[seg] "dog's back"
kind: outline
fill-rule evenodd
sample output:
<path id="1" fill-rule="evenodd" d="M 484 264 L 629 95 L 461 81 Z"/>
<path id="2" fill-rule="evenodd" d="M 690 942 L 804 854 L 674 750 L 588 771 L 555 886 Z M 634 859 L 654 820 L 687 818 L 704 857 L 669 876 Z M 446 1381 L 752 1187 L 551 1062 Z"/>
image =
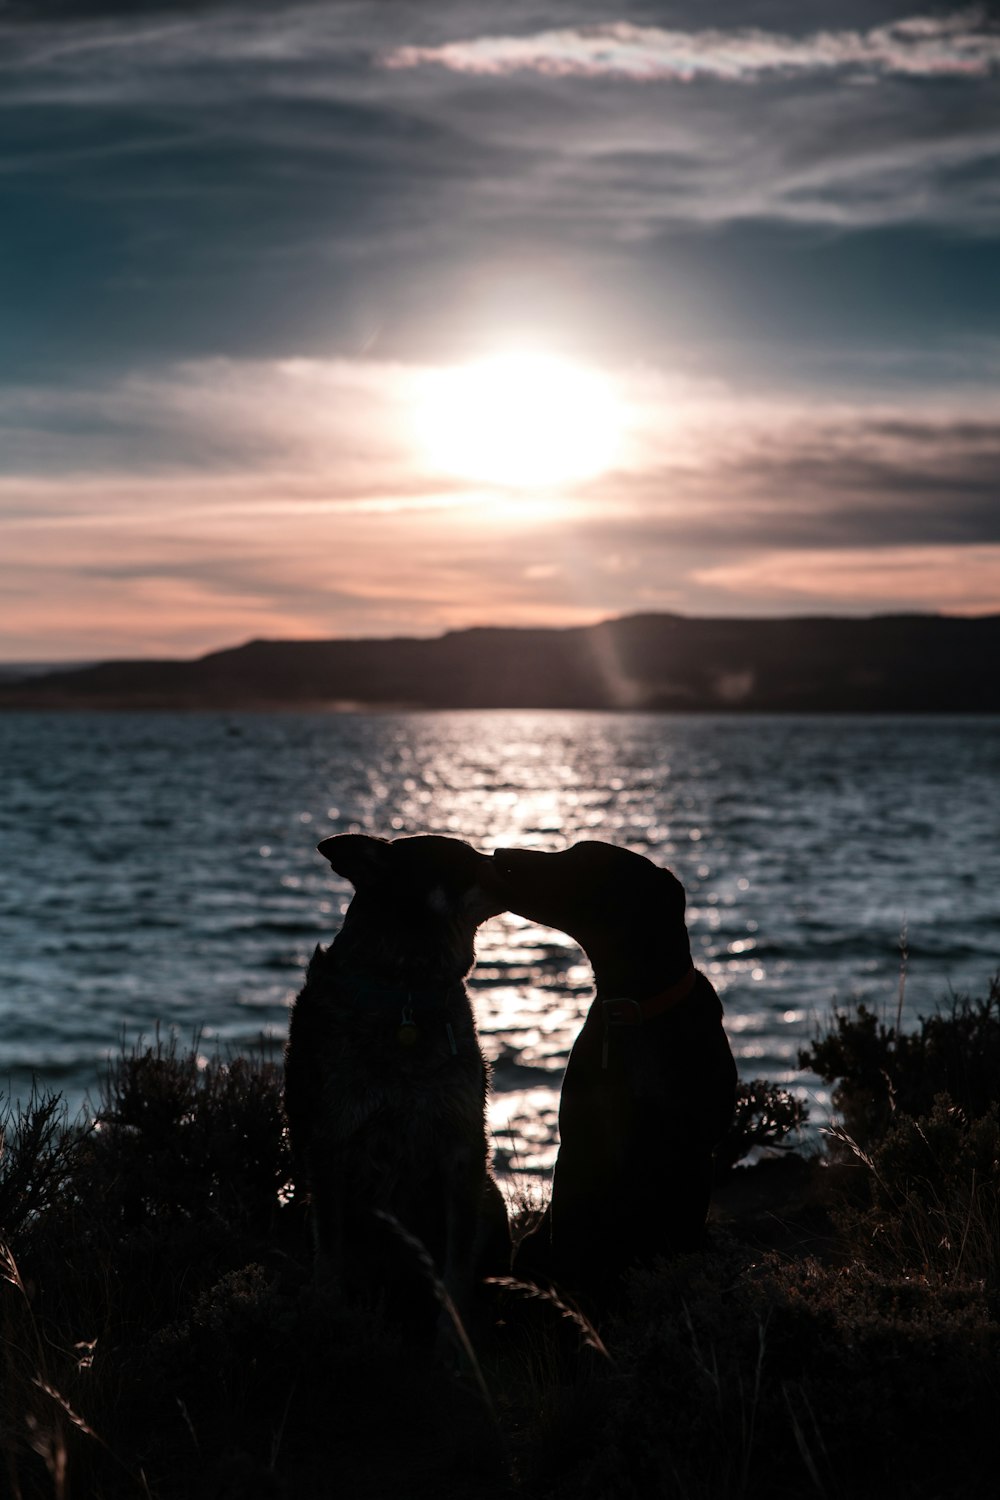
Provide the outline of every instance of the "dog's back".
<path id="1" fill-rule="evenodd" d="M 485 1113 L 487 1075 L 463 978 L 472 964 L 475 927 L 501 908 L 482 883 L 490 879 L 490 862 L 459 840 L 430 837 L 385 841 L 351 834 L 325 841 L 319 849 L 357 889 L 340 933 L 328 949 L 317 949 L 292 1012 L 286 1057 L 285 1104 L 298 1183 L 311 1193 L 319 1265 L 348 1296 L 393 1288 L 400 1307 L 414 1300 L 415 1239 L 458 1304 L 468 1301 L 477 1252 L 489 1232 L 502 1242 L 507 1230 L 502 1200 L 489 1174 Z"/>

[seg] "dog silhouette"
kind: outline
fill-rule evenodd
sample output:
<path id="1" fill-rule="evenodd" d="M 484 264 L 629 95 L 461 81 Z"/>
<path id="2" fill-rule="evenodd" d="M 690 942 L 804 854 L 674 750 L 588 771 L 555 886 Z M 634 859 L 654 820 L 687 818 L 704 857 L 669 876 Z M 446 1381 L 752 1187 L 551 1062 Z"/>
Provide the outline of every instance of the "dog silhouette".
<path id="1" fill-rule="evenodd" d="M 713 1150 L 731 1123 L 738 1074 L 723 1027 L 721 1002 L 708 979 L 693 967 L 685 919 L 685 893 L 675 875 L 637 854 L 604 842 L 586 841 L 556 853 L 501 848 L 494 853 L 503 898 L 510 911 L 567 933 L 584 948 L 593 968 L 597 993 L 569 1057 L 559 1101 L 560 1142 L 549 1207 L 537 1230 L 521 1243 L 515 1273 L 548 1277 L 581 1296 L 605 1297 L 632 1263 L 701 1247 L 713 1176 Z"/>
<path id="2" fill-rule="evenodd" d="M 459 839 L 426 835 L 389 841 L 357 833 L 330 837 L 317 846 L 332 868 L 356 887 L 340 932 L 327 948 L 318 947 L 292 1010 L 285 1059 L 285 1108 L 298 1186 L 310 1193 L 319 1275 L 349 1299 L 381 1300 L 391 1316 L 419 1334 L 438 1320 L 430 1275 L 442 1286 L 461 1316 L 468 1316 L 478 1276 L 509 1270 L 509 1237 L 505 1204 L 491 1173 L 484 1114 L 489 1069 L 480 1049 L 464 978 L 473 964 L 476 927 L 503 908 L 492 861 Z"/>

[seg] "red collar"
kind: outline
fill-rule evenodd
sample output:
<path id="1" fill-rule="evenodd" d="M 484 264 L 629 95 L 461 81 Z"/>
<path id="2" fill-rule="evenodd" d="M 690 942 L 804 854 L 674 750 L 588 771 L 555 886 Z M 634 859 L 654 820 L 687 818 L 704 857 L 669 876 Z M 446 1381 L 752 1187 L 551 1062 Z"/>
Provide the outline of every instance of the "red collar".
<path id="1" fill-rule="evenodd" d="M 698 973 L 692 965 L 678 981 L 661 991 L 641 1000 L 624 997 L 614 998 L 602 1002 L 605 1025 L 638 1025 L 659 1016 L 688 997 L 694 987 Z"/>

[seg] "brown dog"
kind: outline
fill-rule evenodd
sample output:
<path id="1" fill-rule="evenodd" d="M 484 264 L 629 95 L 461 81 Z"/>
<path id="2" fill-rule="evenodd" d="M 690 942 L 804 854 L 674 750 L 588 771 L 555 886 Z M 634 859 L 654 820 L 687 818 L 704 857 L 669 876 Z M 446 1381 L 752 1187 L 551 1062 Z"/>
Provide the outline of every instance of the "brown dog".
<path id="1" fill-rule="evenodd" d="M 437 1312 L 411 1239 L 419 1241 L 461 1315 L 467 1313 L 478 1274 L 504 1274 L 509 1267 L 509 1240 L 504 1202 L 491 1174 L 484 1117 L 487 1073 L 463 979 L 473 963 L 476 926 L 502 909 L 493 863 L 460 840 L 430 835 L 389 841 L 362 835 L 342 835 L 323 840 L 318 849 L 356 889 L 339 934 L 327 949 L 317 948 L 291 1015 L 285 1065 L 285 1106 L 296 1169 L 296 1182 L 311 1192 L 318 1267 L 347 1297 L 382 1298 L 394 1320 L 418 1333 L 432 1330 Z"/>
<path id="2" fill-rule="evenodd" d="M 537 1231 L 522 1243 L 516 1265 L 518 1274 L 547 1276 L 583 1297 L 604 1298 L 629 1264 L 661 1255 L 697 1249 L 702 1242 L 711 1186 L 713 1150 L 732 1120 L 737 1073 L 723 1026 L 721 1004 L 708 978 L 693 968 L 684 916 L 685 890 L 674 876 L 642 856 L 603 842 L 582 842 L 559 854 L 499 848 L 492 858 L 502 877 L 501 892 L 510 911 L 569 934 L 583 947 L 593 966 L 597 994 L 569 1057 L 559 1104 L 560 1148 L 554 1172 L 551 1206 Z"/>

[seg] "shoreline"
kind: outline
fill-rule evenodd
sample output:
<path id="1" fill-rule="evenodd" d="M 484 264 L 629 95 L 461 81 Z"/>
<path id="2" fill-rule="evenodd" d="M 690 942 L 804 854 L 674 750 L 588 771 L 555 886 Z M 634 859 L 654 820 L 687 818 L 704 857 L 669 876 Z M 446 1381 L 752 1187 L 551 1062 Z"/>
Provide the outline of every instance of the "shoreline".
<path id="1" fill-rule="evenodd" d="M 250 699 L 218 700 L 186 698 L 107 696 L 84 700 L 74 695 L 18 698 L 0 693 L 0 713 L 97 713 L 260 714 L 374 715 L 494 714 L 533 713 L 605 715 L 612 718 L 633 717 L 748 719 L 810 719 L 826 721 L 840 718 L 899 721 L 925 719 L 992 720 L 1000 718 L 1000 708 L 958 707 L 771 707 L 706 704 L 694 706 L 610 706 L 606 704 L 433 704 L 406 700 L 369 702 L 351 699 Z"/>

